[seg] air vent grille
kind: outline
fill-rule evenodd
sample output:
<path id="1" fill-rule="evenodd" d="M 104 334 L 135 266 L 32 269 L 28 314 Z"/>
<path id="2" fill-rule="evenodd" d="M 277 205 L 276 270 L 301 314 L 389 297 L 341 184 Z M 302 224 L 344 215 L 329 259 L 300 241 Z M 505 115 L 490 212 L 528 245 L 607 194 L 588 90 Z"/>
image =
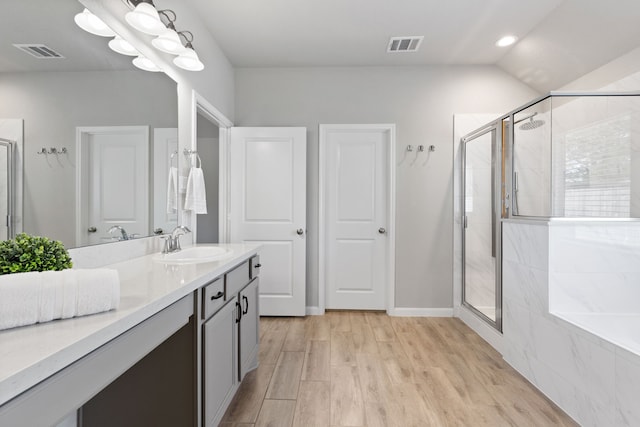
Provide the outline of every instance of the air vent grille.
<path id="1" fill-rule="evenodd" d="M 15 47 L 37 58 L 42 59 L 62 59 L 65 57 L 54 50 L 43 44 L 14 44 Z"/>
<path id="2" fill-rule="evenodd" d="M 425 36 L 405 36 L 403 37 L 391 37 L 387 48 L 387 52 L 391 53 L 404 52 L 416 52 L 419 48 Z"/>

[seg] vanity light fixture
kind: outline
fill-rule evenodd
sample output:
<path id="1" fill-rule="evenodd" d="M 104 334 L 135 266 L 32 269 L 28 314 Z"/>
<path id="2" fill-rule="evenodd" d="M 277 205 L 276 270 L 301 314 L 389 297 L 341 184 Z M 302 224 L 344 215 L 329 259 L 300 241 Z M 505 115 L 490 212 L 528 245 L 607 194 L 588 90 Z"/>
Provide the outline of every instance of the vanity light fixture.
<path id="1" fill-rule="evenodd" d="M 157 36 L 151 42 L 154 47 L 160 51 L 178 56 L 172 60 L 177 67 L 190 71 L 199 71 L 204 69 L 204 65 L 200 60 L 192 45 L 193 35 L 190 31 L 178 31 L 175 27 L 174 23 L 177 17 L 174 11 L 168 9 L 164 10 L 157 10 L 152 0 L 122 0 L 134 8 L 129 12 L 125 16 L 126 21 L 134 28 L 144 33 Z M 181 37 L 184 38 L 184 45 Z"/>
<path id="2" fill-rule="evenodd" d="M 99 18 L 92 13 L 85 7 L 83 11 L 75 15 L 74 20 L 77 25 L 84 30 L 95 35 L 106 37 L 114 37 L 115 33 Z"/>
<path id="3" fill-rule="evenodd" d="M 154 62 L 140 54 L 131 61 L 137 68 L 147 71 L 152 72 L 158 72 L 162 71 Z"/>
<path id="4" fill-rule="evenodd" d="M 139 52 L 127 41 L 118 35 L 116 35 L 110 42 L 109 40 L 108 46 L 114 51 L 121 54 L 131 56 L 138 56 Z"/>

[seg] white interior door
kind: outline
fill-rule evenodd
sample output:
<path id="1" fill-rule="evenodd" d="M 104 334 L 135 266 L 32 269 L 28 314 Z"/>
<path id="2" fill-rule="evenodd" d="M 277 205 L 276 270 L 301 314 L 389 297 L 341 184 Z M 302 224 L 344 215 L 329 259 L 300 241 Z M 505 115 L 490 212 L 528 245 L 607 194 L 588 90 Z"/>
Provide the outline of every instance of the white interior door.
<path id="1" fill-rule="evenodd" d="M 261 261 L 260 292 L 260 316 L 305 316 L 306 224 L 306 128 L 275 128 L 231 128 L 229 154 L 229 224 L 230 242 L 249 242 L 263 245 L 260 254 Z"/>
<path id="2" fill-rule="evenodd" d="M 79 192 L 78 202 L 80 222 L 77 237 L 80 245 L 102 243 L 118 237 L 118 233 L 109 234 L 107 230 L 116 225 L 123 227 L 127 233 L 145 236 L 149 234 L 148 176 L 149 150 L 149 138 L 148 127 L 144 126 L 119 127 L 78 128 L 78 178 Z"/>
<path id="3" fill-rule="evenodd" d="M 154 194 L 153 227 L 154 233 L 158 234 L 171 232 L 173 228 L 177 225 L 177 209 L 168 206 L 168 189 L 169 183 L 168 176 L 170 167 L 178 167 L 178 132 L 177 128 L 154 128 L 154 171 L 153 176 Z"/>
<path id="4" fill-rule="evenodd" d="M 321 125 L 321 145 L 323 163 L 321 173 L 321 183 L 323 195 L 321 218 L 324 247 L 322 251 L 326 302 L 326 309 L 387 309 L 387 289 L 391 285 L 390 270 L 392 230 L 390 192 L 390 164 L 389 157 L 393 129 L 391 125 L 382 126 L 370 125 Z"/>

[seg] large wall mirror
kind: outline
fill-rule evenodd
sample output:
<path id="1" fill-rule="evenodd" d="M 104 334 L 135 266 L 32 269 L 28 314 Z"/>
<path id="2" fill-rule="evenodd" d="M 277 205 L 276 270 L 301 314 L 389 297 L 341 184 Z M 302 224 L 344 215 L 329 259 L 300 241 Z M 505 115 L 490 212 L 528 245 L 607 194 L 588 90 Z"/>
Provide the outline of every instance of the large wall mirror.
<path id="1" fill-rule="evenodd" d="M 108 49 L 108 39 L 87 33 L 75 25 L 73 17 L 84 9 L 77 0 L 24 0 L 4 4 L 3 14 L 6 18 L 0 29 L 0 134 L 8 124 L 17 123 L 22 133 L 22 143 L 15 158 L 22 170 L 16 172 L 23 181 L 22 194 L 15 197 L 20 207 L 16 219 L 16 230 L 60 240 L 68 247 L 113 242 L 125 236 L 116 226 L 125 229 L 127 239 L 165 232 L 176 223 L 176 213 L 167 204 L 167 178 L 173 152 L 177 150 L 177 84 L 164 74 L 146 72 L 133 67 L 130 58 Z M 37 58 L 23 49 L 38 54 L 52 50 L 63 58 Z M 16 139 L 15 135 L 0 135 L 4 139 Z M 33 46 L 20 49 L 14 45 Z"/>

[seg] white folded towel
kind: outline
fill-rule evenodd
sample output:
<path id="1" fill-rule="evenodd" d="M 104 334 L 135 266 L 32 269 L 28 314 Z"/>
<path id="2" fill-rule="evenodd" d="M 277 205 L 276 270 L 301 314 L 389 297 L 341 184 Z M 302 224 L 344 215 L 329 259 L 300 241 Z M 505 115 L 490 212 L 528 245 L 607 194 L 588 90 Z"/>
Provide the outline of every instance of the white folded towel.
<path id="1" fill-rule="evenodd" d="M 4 329 L 91 314 L 115 309 L 119 306 L 120 296 L 120 285 L 118 271 L 109 269 L 98 269 L 76 270 L 69 269 L 60 271 L 32 272 L 0 275 L 0 330 Z"/>
<path id="2" fill-rule="evenodd" d="M 178 188 L 178 172 L 177 167 L 171 166 L 169 169 L 168 177 L 167 200 L 167 213 L 175 213 L 177 210 Z"/>
<path id="3" fill-rule="evenodd" d="M 191 210 L 196 214 L 206 214 L 207 212 L 206 193 L 204 177 L 202 169 L 197 167 L 192 167 L 190 170 L 187 181 L 187 185 L 184 209 L 187 210 Z"/>

